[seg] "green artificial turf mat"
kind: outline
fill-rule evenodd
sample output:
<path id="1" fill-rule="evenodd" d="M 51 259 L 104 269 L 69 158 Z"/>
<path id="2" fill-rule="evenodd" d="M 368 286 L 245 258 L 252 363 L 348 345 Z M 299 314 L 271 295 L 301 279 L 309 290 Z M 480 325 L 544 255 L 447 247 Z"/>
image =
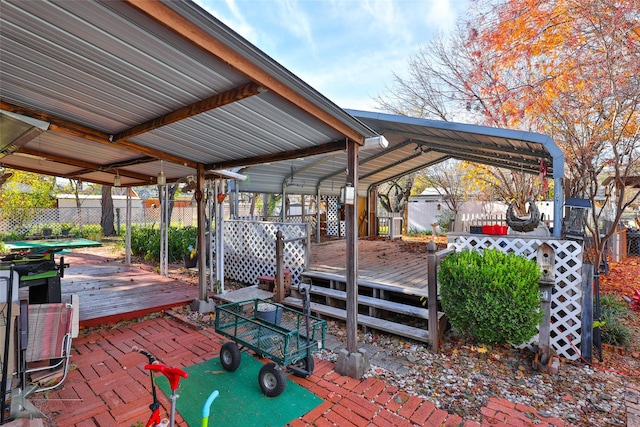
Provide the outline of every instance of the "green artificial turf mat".
<path id="1" fill-rule="evenodd" d="M 218 357 L 184 369 L 189 375 L 187 379 L 181 379 L 178 390 L 177 411 L 187 422 L 190 427 L 201 427 L 204 402 L 213 390 L 219 390 L 219 396 L 210 407 L 209 426 L 242 427 L 281 427 L 312 410 L 324 401 L 288 378 L 285 391 L 279 397 L 269 398 L 263 394 L 258 383 L 258 373 L 263 364 L 247 353 L 243 352 L 239 368 L 233 372 L 227 372 L 222 368 Z M 162 374 L 154 373 L 158 386 L 168 398 L 171 394 L 168 380 Z"/>

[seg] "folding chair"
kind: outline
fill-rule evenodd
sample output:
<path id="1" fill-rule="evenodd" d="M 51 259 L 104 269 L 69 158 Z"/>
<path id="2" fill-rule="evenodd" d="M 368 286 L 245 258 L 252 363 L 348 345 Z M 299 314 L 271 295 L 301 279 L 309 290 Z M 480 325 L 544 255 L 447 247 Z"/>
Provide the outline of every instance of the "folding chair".
<path id="1" fill-rule="evenodd" d="M 77 313 L 77 308 L 71 303 L 48 303 L 44 304 L 28 304 L 27 346 L 24 355 L 24 359 L 27 365 L 24 373 L 31 374 L 32 383 L 37 376 L 33 374 L 44 371 L 50 372 L 62 368 L 61 376 L 52 385 L 35 387 L 32 393 L 54 389 L 64 381 L 68 372 L 72 339 L 74 335 L 74 309 Z M 41 380 L 49 376 L 45 375 Z"/>
<path id="2" fill-rule="evenodd" d="M 40 418 L 45 417 L 27 398 L 34 393 L 53 389 L 59 386 L 66 378 L 69 367 L 72 338 L 77 337 L 78 333 L 78 295 L 72 295 L 70 303 L 27 304 L 26 300 L 21 302 L 21 322 L 19 334 L 19 361 L 18 375 L 20 379 L 20 386 L 12 391 L 11 410 L 11 418 Z M 31 374 L 31 384 L 27 385 L 27 374 Z M 56 372 L 61 367 L 62 372 Z"/>

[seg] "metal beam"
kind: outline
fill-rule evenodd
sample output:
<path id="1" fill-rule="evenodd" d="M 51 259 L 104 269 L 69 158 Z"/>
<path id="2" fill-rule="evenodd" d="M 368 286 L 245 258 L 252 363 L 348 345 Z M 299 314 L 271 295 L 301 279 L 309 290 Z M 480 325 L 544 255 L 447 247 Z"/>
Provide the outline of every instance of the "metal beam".
<path id="1" fill-rule="evenodd" d="M 168 29 L 188 40 L 195 45 L 219 59 L 261 86 L 273 92 L 312 116 L 316 119 L 360 145 L 364 144 L 364 136 L 298 93 L 298 92 L 277 79 L 263 68 L 241 55 L 221 41 L 213 37 L 203 29 L 199 27 L 161 2 L 142 0 L 123 0 L 128 4 L 149 16 Z"/>
<path id="2" fill-rule="evenodd" d="M 443 162 L 452 158 L 451 156 L 448 156 L 423 164 L 419 166 L 392 176 L 376 182 L 369 185 L 368 190 L 369 191 L 375 187 L 385 182 L 390 181 L 409 174 L 416 172 L 432 165 L 437 164 Z"/>
<path id="3" fill-rule="evenodd" d="M 388 154 L 393 151 L 398 150 L 402 148 L 416 142 L 408 139 L 402 142 L 380 152 L 366 158 L 358 163 L 360 165 L 366 164 L 367 162 L 371 161 Z M 317 186 L 319 187 L 322 182 L 341 174 L 345 171 L 341 169 L 321 177 L 318 180 Z"/>
<path id="4" fill-rule="evenodd" d="M 327 153 L 337 151 L 344 150 L 345 144 L 345 140 L 327 143 L 311 147 L 285 151 L 240 159 L 236 159 L 205 165 L 205 169 L 209 170 L 226 169 L 230 169 L 238 167 L 289 160 L 293 159 Z"/>
<path id="5" fill-rule="evenodd" d="M 50 123 L 49 131 L 75 136 L 112 147 L 116 147 L 123 150 L 153 157 L 159 160 L 164 160 L 196 169 L 199 163 L 188 160 L 184 158 L 136 144 L 127 140 L 121 140 L 117 142 L 112 142 L 109 134 L 41 112 L 28 108 L 15 105 L 0 101 L 0 109 L 12 112 L 30 117 Z"/>
<path id="6" fill-rule="evenodd" d="M 136 136 L 151 131 L 160 127 L 186 119 L 198 114 L 235 102 L 260 93 L 260 86 L 252 82 L 234 88 L 194 103 L 135 126 L 111 136 L 112 141 L 117 142 L 123 139 Z"/>

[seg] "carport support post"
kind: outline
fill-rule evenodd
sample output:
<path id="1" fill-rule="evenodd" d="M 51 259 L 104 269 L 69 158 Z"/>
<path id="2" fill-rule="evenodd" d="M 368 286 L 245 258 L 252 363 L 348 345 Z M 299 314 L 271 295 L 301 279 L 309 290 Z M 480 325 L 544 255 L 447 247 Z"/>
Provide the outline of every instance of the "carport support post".
<path id="1" fill-rule="evenodd" d="M 127 230 L 125 238 L 125 265 L 131 265 L 131 236 L 132 200 L 132 191 L 130 187 L 127 187 L 126 192 L 126 230 Z"/>
<path id="2" fill-rule="evenodd" d="M 440 335 L 438 313 L 437 290 L 437 256 L 436 251 L 437 247 L 434 241 L 432 239 L 427 245 L 428 290 L 428 322 L 429 338 L 433 353 L 439 353 L 439 341 Z"/>
<path id="3" fill-rule="evenodd" d="M 357 216 L 357 188 L 358 145 L 355 141 L 347 140 L 347 182 L 354 186 L 355 196 L 353 205 L 345 204 L 346 238 L 346 324 L 347 348 L 340 350 L 335 368 L 338 373 L 354 378 L 362 378 L 370 368 L 368 357 L 364 349 L 358 349 L 357 344 L 358 287 L 357 280 L 358 241 L 357 236 L 358 229 Z"/>
<path id="4" fill-rule="evenodd" d="M 200 313 L 207 313 L 215 310 L 215 303 L 208 298 L 206 272 L 207 252 L 206 254 L 207 243 L 205 236 L 206 229 L 205 228 L 206 221 L 205 212 L 206 207 L 203 195 L 204 193 L 204 164 L 198 164 L 197 173 L 195 197 L 197 204 L 197 219 L 198 237 L 197 242 L 198 264 L 199 292 L 199 299 L 192 302 L 191 309 Z"/>
<path id="5" fill-rule="evenodd" d="M 207 244 L 205 232 L 206 232 L 205 226 L 206 222 L 205 216 L 204 189 L 204 167 L 202 164 L 198 164 L 197 172 L 195 198 L 197 203 L 197 219 L 198 233 L 197 250 L 198 256 L 199 299 L 206 302 L 208 299 L 206 276 L 206 269 L 207 255 L 206 250 Z"/>

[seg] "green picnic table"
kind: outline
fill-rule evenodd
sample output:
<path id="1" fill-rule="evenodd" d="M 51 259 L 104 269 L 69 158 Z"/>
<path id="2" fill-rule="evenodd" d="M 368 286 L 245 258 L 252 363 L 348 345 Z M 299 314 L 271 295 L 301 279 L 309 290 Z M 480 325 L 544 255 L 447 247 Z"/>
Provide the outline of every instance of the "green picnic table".
<path id="1" fill-rule="evenodd" d="M 14 241 L 4 242 L 5 248 L 10 251 L 21 251 L 33 249 L 45 249 L 43 250 L 54 248 L 67 249 L 102 246 L 101 242 L 91 240 L 82 238 L 60 238 L 58 239 L 26 240 L 22 241 Z"/>

